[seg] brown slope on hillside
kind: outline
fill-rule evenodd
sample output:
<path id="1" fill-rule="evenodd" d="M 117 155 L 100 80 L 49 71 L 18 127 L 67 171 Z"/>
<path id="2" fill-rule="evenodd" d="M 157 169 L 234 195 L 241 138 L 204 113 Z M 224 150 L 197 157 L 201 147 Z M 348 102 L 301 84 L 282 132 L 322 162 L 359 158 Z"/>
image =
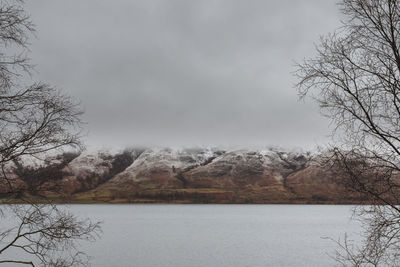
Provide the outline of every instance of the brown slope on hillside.
<path id="1" fill-rule="evenodd" d="M 172 202 L 195 203 L 357 203 L 361 200 L 358 196 L 348 193 L 328 171 L 319 168 L 312 164 L 311 155 L 306 153 L 290 153 L 273 150 L 261 151 L 251 151 L 245 150 L 225 152 L 214 150 L 186 150 L 176 151 L 168 149 L 162 150 L 146 150 L 123 172 L 93 190 L 74 196 L 79 200 L 90 198 L 96 201 L 135 202 Z"/>
<path id="2" fill-rule="evenodd" d="M 314 164 L 310 153 L 290 152 L 273 149 L 254 151 L 246 150 L 226 151 L 215 149 L 185 149 L 177 150 L 165 148 L 166 149 L 131 149 L 115 154 L 101 152 L 91 155 L 87 154 L 81 155 L 68 162 L 67 166 L 49 165 L 45 183 L 41 185 L 40 191 L 25 185 L 20 188 L 29 188 L 29 194 L 51 197 L 58 201 L 66 201 L 60 196 L 67 196 L 68 201 L 77 202 L 168 202 L 191 203 L 356 203 L 361 201 L 360 197 L 349 193 L 340 185 L 335 177 L 327 170 L 322 169 Z M 28 170 L 45 170 L 47 166 L 33 167 Z M 23 184 L 24 180 L 17 177 L 16 181 Z M 52 176 L 48 174 L 54 170 L 58 171 Z"/>

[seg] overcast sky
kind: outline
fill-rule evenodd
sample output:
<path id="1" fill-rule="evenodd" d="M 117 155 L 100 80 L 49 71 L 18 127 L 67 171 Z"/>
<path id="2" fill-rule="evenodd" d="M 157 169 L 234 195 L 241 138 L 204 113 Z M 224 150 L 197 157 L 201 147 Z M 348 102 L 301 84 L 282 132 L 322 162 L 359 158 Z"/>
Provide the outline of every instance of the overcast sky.
<path id="1" fill-rule="evenodd" d="M 112 148 L 130 145 L 161 146 L 230 146 L 247 147 L 274 145 L 286 147 L 301 147 L 308 149 L 328 142 L 329 126 L 327 120 L 320 115 L 317 105 L 311 100 L 299 101 L 294 86 L 294 62 L 314 55 L 314 46 L 320 35 L 331 32 L 339 26 L 340 15 L 333 0 L 240 0 L 87 0 L 83 1 L 47 0 L 36 0 L 27 2 L 26 7 L 37 27 L 37 39 L 31 40 L 32 61 L 36 66 L 37 74 L 35 78 L 45 81 L 67 92 L 80 100 L 85 111 L 85 141 L 89 147 Z"/>

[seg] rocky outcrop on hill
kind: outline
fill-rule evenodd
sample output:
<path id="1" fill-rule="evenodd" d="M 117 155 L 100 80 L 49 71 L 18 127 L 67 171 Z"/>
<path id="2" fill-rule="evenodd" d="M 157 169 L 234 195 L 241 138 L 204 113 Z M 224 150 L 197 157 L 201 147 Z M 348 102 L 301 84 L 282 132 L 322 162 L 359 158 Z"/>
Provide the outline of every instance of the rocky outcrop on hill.
<path id="1" fill-rule="evenodd" d="M 313 155 L 299 151 L 284 151 L 279 149 L 251 150 L 225 150 L 209 148 L 174 149 L 163 148 L 161 149 L 128 149 L 116 154 L 102 151 L 94 154 L 66 155 L 59 157 L 58 161 L 39 167 L 32 166 L 28 167 L 20 162 L 15 165 L 12 175 L 17 178 L 19 184 L 24 184 L 22 192 L 32 195 L 51 196 L 57 200 L 61 195 L 66 196 L 68 201 L 77 202 L 166 202 L 189 203 L 359 203 L 362 199 L 358 196 L 347 192 L 329 171 L 320 167 L 314 160 L 319 155 Z"/>

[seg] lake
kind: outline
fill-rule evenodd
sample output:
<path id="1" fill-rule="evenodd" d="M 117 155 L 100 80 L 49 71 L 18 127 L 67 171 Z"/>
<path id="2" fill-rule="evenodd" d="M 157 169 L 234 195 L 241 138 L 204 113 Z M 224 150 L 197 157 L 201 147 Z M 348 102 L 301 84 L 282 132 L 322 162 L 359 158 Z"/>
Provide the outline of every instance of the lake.
<path id="1" fill-rule="evenodd" d="M 103 237 L 95 243 L 85 246 L 87 251 L 92 257 L 92 266 L 209 266 L 334 266 L 335 262 L 327 255 L 334 252 L 336 244 L 322 237 L 342 238 L 346 231 L 351 237 L 360 231 L 360 226 L 354 221 L 350 220 L 352 206 L 316 205 L 71 205 L 73 212 L 103 221 Z"/>
<path id="2" fill-rule="evenodd" d="M 83 243 L 83 250 L 92 256 L 92 266 L 138 266 L 161 267 L 190 266 L 206 266 L 210 267 L 235 266 L 334 266 L 335 262 L 328 255 L 333 254 L 336 247 L 333 241 L 323 238 L 328 237 L 338 240 L 347 232 L 350 237 L 356 237 L 361 228 L 359 224 L 351 220 L 351 206 L 331 205 L 172 205 L 128 205 L 99 205 L 70 205 L 69 207 L 75 214 L 103 221 L 103 237 L 94 243 Z"/>

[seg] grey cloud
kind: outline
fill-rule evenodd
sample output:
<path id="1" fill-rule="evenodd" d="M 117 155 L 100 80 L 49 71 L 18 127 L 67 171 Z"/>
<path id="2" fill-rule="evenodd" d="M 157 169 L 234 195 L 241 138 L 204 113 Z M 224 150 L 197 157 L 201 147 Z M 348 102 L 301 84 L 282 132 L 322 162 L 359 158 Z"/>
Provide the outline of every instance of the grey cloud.
<path id="1" fill-rule="evenodd" d="M 292 75 L 294 61 L 313 54 L 313 42 L 318 41 L 318 36 L 333 30 L 339 25 L 340 18 L 333 1 L 309 0 L 260 1 L 220 0 L 215 1 L 157 0 L 116 0 L 112 1 L 100 0 L 74 1 L 36 0 L 26 4 L 38 29 L 38 39 L 33 40 L 31 57 L 38 70 L 37 78 L 47 81 L 80 99 L 85 109 L 86 128 L 89 133 L 86 139 L 89 146 L 157 145 L 165 146 L 218 145 L 273 145 L 313 147 L 316 143 L 326 142 L 329 131 L 327 121 L 319 115 L 317 106 L 311 101 L 299 102 L 293 85 L 295 81 Z"/>

